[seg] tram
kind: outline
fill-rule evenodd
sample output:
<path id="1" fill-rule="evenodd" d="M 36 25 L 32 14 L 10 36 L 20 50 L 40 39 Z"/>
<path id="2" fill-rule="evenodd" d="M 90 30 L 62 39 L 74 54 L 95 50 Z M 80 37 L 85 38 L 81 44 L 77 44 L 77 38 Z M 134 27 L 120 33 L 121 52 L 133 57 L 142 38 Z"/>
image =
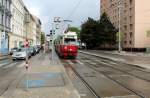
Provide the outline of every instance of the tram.
<path id="1" fill-rule="evenodd" d="M 56 38 L 54 42 L 55 48 L 56 51 L 58 55 L 62 58 L 66 58 L 71 57 L 76 58 L 78 53 L 78 43 L 77 45 L 78 41 L 76 32 L 70 32 L 70 31 L 65 33 L 61 35 L 60 35 Z"/>

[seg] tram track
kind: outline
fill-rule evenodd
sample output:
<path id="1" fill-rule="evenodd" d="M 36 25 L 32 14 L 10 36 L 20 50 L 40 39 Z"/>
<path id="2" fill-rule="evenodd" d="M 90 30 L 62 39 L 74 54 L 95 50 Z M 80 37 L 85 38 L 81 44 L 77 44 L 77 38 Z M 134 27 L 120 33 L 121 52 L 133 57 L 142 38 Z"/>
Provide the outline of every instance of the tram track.
<path id="1" fill-rule="evenodd" d="M 122 65 L 122 64 L 129 67 L 131 66 L 135 71 L 143 72 L 149 74 L 150 74 L 150 72 L 145 71 L 137 68 L 136 67 L 132 67 L 135 65 L 131 65 L 123 63 L 121 63 L 116 61 L 112 61 L 111 59 L 111 63 L 112 62 L 115 64 L 110 63 L 110 61 L 106 59 L 100 57 L 94 56 L 96 57 L 100 59 L 101 61 L 102 62 L 98 62 L 96 63 L 102 64 L 108 67 L 113 69 L 127 74 L 137 78 L 141 79 L 145 81 L 150 82 L 150 80 L 139 76 L 135 74 L 119 69 L 121 68 L 116 68 L 119 66 L 117 65 Z M 88 59 L 90 58 L 87 58 L 85 55 L 84 58 Z M 109 66 L 111 65 L 116 65 L 114 66 Z M 93 56 L 95 55 L 91 55 Z M 86 55 L 87 55 L 87 54 L 86 53 Z"/>
<path id="2" fill-rule="evenodd" d="M 74 73 L 77 77 L 79 79 L 80 79 L 84 86 L 90 91 L 92 95 L 94 95 L 95 98 L 103 98 L 99 96 L 96 92 L 86 81 L 85 79 L 84 81 L 84 79 L 76 70 L 71 64 L 67 65 L 69 64 L 66 65 L 66 64 L 63 66 L 69 66 Z M 66 61 L 61 61 L 64 62 L 68 62 Z"/>
<path id="3" fill-rule="evenodd" d="M 125 85 L 119 82 L 115 79 L 114 78 L 109 76 L 109 75 L 103 73 L 96 69 L 91 66 L 86 65 L 88 66 L 88 67 L 96 71 L 96 72 L 100 72 L 99 73 L 104 75 L 104 76 L 118 84 L 126 89 L 130 91 L 141 98 L 147 98 L 141 94 L 140 94 L 137 92 L 131 89 Z"/>
<path id="4" fill-rule="evenodd" d="M 137 65 L 135 65 L 127 63 L 121 61 L 117 61 L 110 58 L 105 57 L 98 55 L 86 52 L 80 52 L 81 54 L 90 55 L 94 57 L 100 58 L 106 61 L 109 61 L 110 63 L 110 61 L 118 64 L 125 65 L 130 67 L 135 68 L 135 69 L 140 71 L 143 72 L 150 74 L 150 70 L 146 71 L 146 69 Z"/>
<path id="5" fill-rule="evenodd" d="M 90 65 L 86 65 L 87 67 L 95 71 L 109 79 L 109 80 L 114 82 L 114 83 L 118 84 L 118 86 L 122 87 L 127 90 L 131 93 L 135 95 L 133 96 L 138 96 L 138 98 L 148 98 L 146 97 L 142 94 L 136 91 L 135 91 L 132 89 L 123 84 L 116 80 L 112 77 L 110 77 L 110 76 L 103 73 L 93 67 L 91 66 L 93 65 L 88 66 Z M 66 62 L 67 62 L 74 73 L 82 82 L 85 87 L 96 97 L 94 98 L 104 98 L 106 97 L 101 97 L 101 95 L 97 94 L 97 93 L 91 84 L 89 84 L 89 82 L 84 79 L 86 78 L 80 75 L 80 74 L 76 69 L 75 67 L 74 69 L 74 64 L 69 64 L 69 62 L 65 61 Z M 113 98 L 117 98 L 119 98 L 117 96 L 115 97 L 114 95 Z M 74 63 L 74 60 L 71 60 L 72 63 Z M 107 97 L 105 98 L 109 98 L 109 97 Z M 122 96 L 123 97 L 120 96 L 122 98 L 122 97 L 125 98 Z M 113 97 L 110 97 L 110 98 L 111 98 Z M 128 96 L 127 98 L 129 98 Z"/>
<path id="6" fill-rule="evenodd" d="M 106 77 L 115 82 L 121 86 L 125 88 L 133 93 L 141 98 L 148 98 L 144 96 L 145 95 L 141 93 L 136 91 L 133 89 L 132 89 L 129 87 L 118 81 L 114 78 L 100 71 L 98 71 L 100 70 L 96 68 L 91 64 L 86 64 L 86 66 L 96 71 L 96 72 L 100 72 L 99 73 L 104 75 Z M 117 68 L 113 66 L 110 66 L 110 63 L 106 62 L 103 63 L 97 62 L 98 64 L 102 64 L 109 68 L 110 68 L 117 71 L 122 72 L 129 75 L 139 79 L 143 80 L 147 82 L 150 82 L 150 80 L 140 77 L 125 71 Z M 89 59 L 89 57 L 88 56 L 84 56 L 85 59 Z M 95 56 L 98 58 L 101 58 L 99 57 Z M 116 63 L 117 65 L 117 62 L 113 62 Z M 103 60 L 105 59 L 103 58 L 102 58 Z M 135 70 L 137 70 L 136 68 Z"/>

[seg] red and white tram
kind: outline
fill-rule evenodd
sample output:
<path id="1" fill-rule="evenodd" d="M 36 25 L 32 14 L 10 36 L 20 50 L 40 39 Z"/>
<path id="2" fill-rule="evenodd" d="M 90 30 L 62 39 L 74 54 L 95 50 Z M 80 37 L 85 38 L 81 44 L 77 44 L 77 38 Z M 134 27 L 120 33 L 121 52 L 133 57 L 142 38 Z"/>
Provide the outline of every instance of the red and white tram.
<path id="1" fill-rule="evenodd" d="M 78 53 L 77 37 L 77 36 L 76 32 L 68 32 L 66 33 L 61 35 L 57 37 L 58 38 L 54 41 L 55 47 L 55 49 L 58 54 L 61 58 L 65 58 L 70 57 L 76 58 Z"/>

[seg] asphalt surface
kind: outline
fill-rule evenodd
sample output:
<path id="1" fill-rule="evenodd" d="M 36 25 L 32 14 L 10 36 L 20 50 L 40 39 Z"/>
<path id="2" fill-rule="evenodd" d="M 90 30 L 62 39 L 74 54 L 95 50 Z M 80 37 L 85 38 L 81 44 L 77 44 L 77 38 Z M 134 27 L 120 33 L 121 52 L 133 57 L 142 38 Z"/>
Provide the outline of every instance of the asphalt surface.
<path id="1" fill-rule="evenodd" d="M 150 98 L 150 93 L 149 95 L 150 89 L 150 70 L 139 67 L 129 65 L 116 62 L 114 62 L 100 58 L 84 54 L 79 53 L 79 55 L 77 59 L 75 60 L 64 60 L 62 61 L 64 65 L 70 67 L 68 66 L 73 67 L 73 69 L 77 71 L 77 72 L 88 84 L 95 92 L 100 98 L 143 98 Z M 77 81 L 74 77 L 74 80 L 72 79 L 76 88 L 83 88 L 81 85 L 80 87 L 76 86 L 78 83 L 73 81 Z M 84 89 L 78 89 L 80 93 L 81 92 L 86 92 L 88 88 Z M 131 57 L 129 58 L 125 56 L 121 56 L 129 59 L 133 57 Z M 84 98 L 90 98 L 88 95 Z M 113 56 L 115 56 L 112 54 L 109 55 Z M 114 55 L 116 56 L 117 58 L 117 55 Z"/>

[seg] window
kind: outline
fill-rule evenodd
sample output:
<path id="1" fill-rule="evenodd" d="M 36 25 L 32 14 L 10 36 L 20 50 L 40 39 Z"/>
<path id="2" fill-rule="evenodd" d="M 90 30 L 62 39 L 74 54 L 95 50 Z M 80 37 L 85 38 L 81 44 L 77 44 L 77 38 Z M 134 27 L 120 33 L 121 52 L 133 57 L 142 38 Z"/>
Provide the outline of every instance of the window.
<path id="1" fill-rule="evenodd" d="M 130 42 L 130 45 L 132 45 L 132 41 L 130 40 L 129 44 Z"/>
<path id="2" fill-rule="evenodd" d="M 1 24 L 4 25 L 4 15 L 2 13 L 2 20 Z"/>
<path id="3" fill-rule="evenodd" d="M 134 33 L 130 32 L 130 38 L 132 38 L 133 34 Z"/>
<path id="4" fill-rule="evenodd" d="M 127 33 L 124 34 L 125 38 L 127 38 Z"/>
<path id="5" fill-rule="evenodd" d="M 124 26 L 124 30 L 127 30 L 127 26 L 125 24 Z"/>
<path id="6" fill-rule="evenodd" d="M 132 16 L 130 16 L 130 23 L 132 20 Z"/>
<path id="7" fill-rule="evenodd" d="M 0 24 L 2 24 L 2 13 L 0 11 Z"/>
<path id="8" fill-rule="evenodd" d="M 133 2 L 133 0 L 129 0 L 130 4 L 131 6 Z"/>
<path id="9" fill-rule="evenodd" d="M 133 24 L 130 24 L 130 30 L 133 30 Z"/>
<path id="10" fill-rule="evenodd" d="M 124 44 L 127 44 L 127 41 L 124 41 Z"/>

